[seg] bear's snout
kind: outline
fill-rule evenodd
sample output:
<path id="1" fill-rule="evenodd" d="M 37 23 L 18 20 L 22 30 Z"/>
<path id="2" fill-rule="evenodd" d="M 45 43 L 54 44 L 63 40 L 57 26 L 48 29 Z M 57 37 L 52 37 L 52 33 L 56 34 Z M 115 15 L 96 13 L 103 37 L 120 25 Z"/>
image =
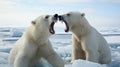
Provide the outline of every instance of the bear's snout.
<path id="1" fill-rule="evenodd" d="M 64 19 L 63 18 L 60 14 L 58 17 L 60 21 Z"/>
<path id="2" fill-rule="evenodd" d="M 52 17 L 54 17 L 54 20 L 58 20 L 58 14 L 56 14 Z"/>

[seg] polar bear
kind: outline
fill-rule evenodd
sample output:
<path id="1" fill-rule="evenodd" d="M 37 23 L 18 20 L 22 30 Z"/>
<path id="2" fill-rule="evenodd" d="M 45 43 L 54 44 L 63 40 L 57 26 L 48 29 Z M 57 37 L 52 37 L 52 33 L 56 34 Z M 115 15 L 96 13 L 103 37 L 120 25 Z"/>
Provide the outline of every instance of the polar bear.
<path id="1" fill-rule="evenodd" d="M 84 13 L 76 12 L 70 12 L 68 13 L 67 13 L 63 15 L 59 15 L 59 20 L 63 22 L 65 22 L 67 28 L 66 28 L 65 32 L 68 32 L 70 30 L 72 33 L 72 47 L 73 45 L 72 52 L 72 60 L 81 59 L 90 61 L 99 63 L 104 64 L 110 63 L 111 61 L 111 52 L 109 46 L 106 41 L 100 33 L 94 28 L 90 25 L 84 16 L 85 15 Z"/>
<path id="2" fill-rule="evenodd" d="M 31 26 L 27 28 L 26 32 L 22 35 L 22 36 L 15 44 L 11 51 L 10 50 L 9 63 L 15 64 L 14 65 L 14 67 L 35 67 L 36 64 L 38 64 L 40 59 L 43 58 L 47 60 L 53 67 L 64 67 L 65 62 L 64 64 L 64 62 L 53 49 L 49 40 L 50 35 L 55 33 L 53 27 L 52 27 L 54 24 L 56 19 L 55 18 L 57 17 L 50 15 L 42 15 L 38 17 L 33 21 L 32 22 Z"/>

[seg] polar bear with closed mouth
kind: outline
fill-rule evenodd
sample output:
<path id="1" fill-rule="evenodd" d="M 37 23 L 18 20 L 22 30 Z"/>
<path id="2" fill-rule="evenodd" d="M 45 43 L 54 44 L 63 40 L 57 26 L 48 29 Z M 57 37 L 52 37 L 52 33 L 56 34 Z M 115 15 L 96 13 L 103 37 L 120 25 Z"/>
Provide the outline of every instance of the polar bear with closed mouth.
<path id="1" fill-rule="evenodd" d="M 65 32 L 68 32 L 70 30 L 72 33 L 72 47 L 73 45 L 72 52 L 72 60 L 81 59 L 90 61 L 95 62 L 102 64 L 106 64 L 111 62 L 111 54 L 109 46 L 103 36 L 94 28 L 90 25 L 84 16 L 85 15 L 84 13 L 76 12 L 71 12 L 61 15 L 59 15 L 59 20 L 65 23 L 67 28 L 66 27 Z"/>
<path id="2" fill-rule="evenodd" d="M 50 15 L 43 15 L 38 17 L 33 21 L 32 22 L 32 23 L 30 27 L 28 27 L 26 31 L 22 36 L 15 44 L 11 51 L 10 50 L 9 63 L 15 64 L 14 65 L 14 67 L 35 67 L 36 65 L 37 64 L 38 64 L 40 59 L 43 58 L 47 60 L 52 66 L 53 64 L 53 67 L 64 67 L 64 62 L 57 54 L 53 49 L 49 40 L 50 35 L 55 33 L 53 26 L 54 26 L 56 19 L 57 16 L 55 14 L 54 16 Z"/>

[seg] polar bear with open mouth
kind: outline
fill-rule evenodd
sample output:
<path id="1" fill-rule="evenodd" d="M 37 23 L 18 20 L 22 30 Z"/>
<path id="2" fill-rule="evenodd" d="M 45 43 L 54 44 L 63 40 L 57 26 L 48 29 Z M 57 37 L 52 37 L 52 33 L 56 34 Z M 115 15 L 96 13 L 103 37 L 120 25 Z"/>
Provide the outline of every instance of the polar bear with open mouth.
<path id="1" fill-rule="evenodd" d="M 30 27 L 28 27 L 26 31 L 22 36 L 15 44 L 11 51 L 10 50 L 9 63 L 10 63 L 14 64 L 14 67 L 36 67 L 37 64 L 39 64 L 39 59 L 40 61 L 42 57 L 43 58 L 47 60 L 52 66 L 53 64 L 53 67 L 64 67 L 65 62 L 64 64 L 64 62 L 53 49 L 51 44 L 49 40 L 50 35 L 55 33 L 55 32 L 53 27 L 57 19 L 57 15 L 51 16 L 53 15 L 43 15 L 38 17 L 33 21 L 32 22 L 32 23 Z"/>
<path id="2" fill-rule="evenodd" d="M 90 25 L 84 16 L 86 15 L 84 13 L 76 12 L 71 12 L 61 15 L 59 15 L 59 20 L 65 23 L 66 25 L 66 26 L 65 32 L 68 32 L 70 30 L 72 33 L 72 47 L 73 45 L 72 52 L 72 60 L 81 59 L 90 61 L 99 63 L 104 64 L 110 63 L 111 61 L 111 54 L 109 46 L 103 36 L 94 28 Z"/>

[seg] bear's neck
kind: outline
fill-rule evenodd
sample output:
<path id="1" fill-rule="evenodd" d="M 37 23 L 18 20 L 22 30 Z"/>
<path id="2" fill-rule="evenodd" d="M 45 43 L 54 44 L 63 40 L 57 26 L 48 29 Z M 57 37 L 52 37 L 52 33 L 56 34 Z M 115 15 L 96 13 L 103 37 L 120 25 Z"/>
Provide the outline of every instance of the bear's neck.
<path id="1" fill-rule="evenodd" d="M 29 27 L 26 33 L 27 33 L 27 36 L 28 40 L 29 40 L 38 44 L 42 44 L 46 42 L 47 40 L 48 42 L 49 36 L 50 35 L 46 35 L 45 31 L 44 33 L 36 30 L 34 27 Z"/>
<path id="2" fill-rule="evenodd" d="M 77 37 L 82 37 L 86 35 L 91 31 L 92 27 L 90 24 L 85 24 L 87 25 L 81 25 L 73 26 L 71 30 L 71 31 L 73 34 L 74 35 Z"/>

